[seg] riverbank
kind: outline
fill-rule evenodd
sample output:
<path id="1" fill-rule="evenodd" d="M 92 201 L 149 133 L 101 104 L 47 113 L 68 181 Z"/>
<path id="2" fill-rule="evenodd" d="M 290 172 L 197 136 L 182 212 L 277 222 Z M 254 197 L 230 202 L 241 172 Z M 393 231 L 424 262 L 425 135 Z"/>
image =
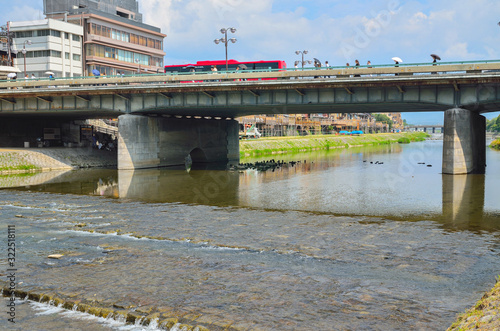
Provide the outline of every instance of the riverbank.
<path id="1" fill-rule="evenodd" d="M 496 284 L 492 290 L 484 295 L 476 304 L 475 306 L 458 316 L 457 321 L 446 331 L 455 331 L 476 330 L 493 331 L 500 330 L 500 278 L 497 278 Z"/>
<path id="2" fill-rule="evenodd" d="M 0 175 L 19 173 L 29 173 L 45 171 L 66 170 L 79 168 L 106 167 L 117 167 L 117 151 L 113 152 L 88 148 L 57 148 L 0 148 Z M 240 157 L 273 154 L 303 152 L 318 150 L 324 150 L 340 148 L 398 143 L 408 143 L 412 141 L 421 141 L 430 136 L 420 131 L 411 133 L 383 134 L 370 134 L 358 136 L 341 136 L 325 135 L 321 136 L 273 137 L 240 141 Z"/>
<path id="3" fill-rule="evenodd" d="M 97 150 L 89 148 L 66 148 L 59 147 L 55 148 L 0 148 L 0 175 L 19 173 L 24 173 L 59 170 L 69 170 L 77 168 L 102 167 L 116 167 L 117 163 L 117 159 L 116 152 L 112 152 L 103 150 Z"/>
<path id="4" fill-rule="evenodd" d="M 403 133 L 394 133 L 368 134 L 356 136 L 323 135 L 319 136 L 278 137 L 270 137 L 240 141 L 240 156 L 244 157 L 275 154 L 304 152 L 316 150 L 324 150 L 365 146 L 382 145 L 396 143 L 407 143 L 415 141 L 422 141 L 429 137 L 428 133 L 420 132 L 407 132 Z"/>

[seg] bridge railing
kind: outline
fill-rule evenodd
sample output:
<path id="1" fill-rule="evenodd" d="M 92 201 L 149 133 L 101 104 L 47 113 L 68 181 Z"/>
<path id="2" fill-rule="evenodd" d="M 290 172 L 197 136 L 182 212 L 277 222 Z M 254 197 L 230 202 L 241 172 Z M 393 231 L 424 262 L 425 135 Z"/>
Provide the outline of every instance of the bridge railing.
<path id="1" fill-rule="evenodd" d="M 345 66 L 337 66 L 318 68 L 295 68 L 267 70 L 222 71 L 214 72 L 176 73 L 149 74 L 145 75 L 113 76 L 97 77 L 93 76 L 64 78 L 42 78 L 32 79 L 0 80 L 0 94 L 5 89 L 54 88 L 78 88 L 92 86 L 112 89 L 122 85 L 195 83 L 212 84 L 238 83 L 247 84 L 259 81 L 289 79 L 340 79 L 367 80 L 371 79 L 378 80 L 387 78 L 392 79 L 408 78 L 415 75 L 455 75 L 462 75 L 488 73 L 500 72 L 500 60 L 491 60 L 487 61 L 470 61 L 430 63 L 386 64 L 381 65 Z"/>

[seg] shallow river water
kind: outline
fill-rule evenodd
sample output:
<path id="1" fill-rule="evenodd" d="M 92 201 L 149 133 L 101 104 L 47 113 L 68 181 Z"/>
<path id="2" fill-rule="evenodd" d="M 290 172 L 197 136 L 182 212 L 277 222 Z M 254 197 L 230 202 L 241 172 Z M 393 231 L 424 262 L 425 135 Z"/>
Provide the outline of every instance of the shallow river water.
<path id="1" fill-rule="evenodd" d="M 52 294 L 62 298 L 87 302 L 95 306 L 122 308 L 146 314 L 157 312 L 216 330 L 229 325 L 235 329 L 250 330 L 444 330 L 452 323 L 457 314 L 474 304 L 494 283 L 500 268 L 500 152 L 487 151 L 487 175 L 449 176 L 441 174 L 442 141 L 418 143 L 269 157 L 278 160 L 301 162 L 270 171 L 185 170 L 181 169 L 128 171 L 89 170 L 0 177 L 0 208 L 3 242 L 7 243 L 7 225 L 16 225 L 16 285 L 19 289 Z M 6 313 L 2 314 L 0 326 L 29 330 L 125 330 L 158 329 L 158 326 L 127 326 L 121 323 L 30 301 L 17 300 L 16 324 L 8 323 Z M 6 285 L 7 253 L 0 263 L 1 284 Z M 61 259 L 47 259 L 49 254 L 64 254 Z"/>

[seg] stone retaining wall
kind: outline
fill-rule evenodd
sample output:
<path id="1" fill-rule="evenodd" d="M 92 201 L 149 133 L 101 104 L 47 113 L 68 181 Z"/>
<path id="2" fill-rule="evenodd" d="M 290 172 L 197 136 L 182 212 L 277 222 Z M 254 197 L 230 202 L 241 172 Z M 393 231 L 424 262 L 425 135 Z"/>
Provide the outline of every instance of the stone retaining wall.
<path id="1" fill-rule="evenodd" d="M 99 167 L 116 167 L 117 163 L 117 155 L 116 151 L 99 150 L 90 148 L 61 148 L 0 148 L 0 173 L 5 173 L 54 170 L 65 170 L 78 168 Z"/>

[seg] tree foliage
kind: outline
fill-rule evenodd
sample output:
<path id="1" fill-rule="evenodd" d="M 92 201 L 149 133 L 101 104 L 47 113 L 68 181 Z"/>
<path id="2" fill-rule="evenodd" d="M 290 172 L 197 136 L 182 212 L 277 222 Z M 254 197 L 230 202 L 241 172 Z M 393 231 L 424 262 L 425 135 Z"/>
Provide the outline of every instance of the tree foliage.
<path id="1" fill-rule="evenodd" d="M 492 132 L 500 132 L 500 114 L 498 117 L 494 118 L 491 120 L 487 120 L 487 124 L 486 127 L 487 131 Z"/>
<path id="2" fill-rule="evenodd" d="M 388 115 L 382 114 L 374 114 L 374 117 L 377 122 L 385 123 L 389 125 L 389 129 L 392 129 L 393 123 L 392 119 L 387 116 Z"/>

